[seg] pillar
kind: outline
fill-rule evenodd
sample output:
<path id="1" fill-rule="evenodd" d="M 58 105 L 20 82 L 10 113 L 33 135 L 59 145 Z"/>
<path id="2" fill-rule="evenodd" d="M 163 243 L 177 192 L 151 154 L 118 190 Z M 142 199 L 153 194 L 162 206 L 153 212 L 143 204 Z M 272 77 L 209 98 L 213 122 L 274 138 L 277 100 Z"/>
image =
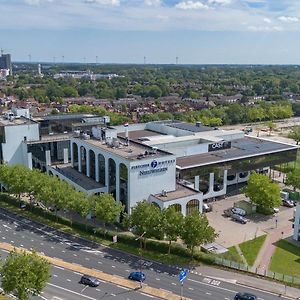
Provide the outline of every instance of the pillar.
<path id="1" fill-rule="evenodd" d="M 32 170 L 33 166 L 32 165 L 32 153 L 30 152 L 28 153 L 27 154 L 27 162 L 28 168 Z"/>
<path id="2" fill-rule="evenodd" d="M 95 170 L 96 168 L 95 172 L 95 176 L 96 182 L 99 182 L 99 159 L 98 154 L 96 155 L 95 153 Z"/>
<path id="3" fill-rule="evenodd" d="M 213 191 L 214 187 L 214 173 L 210 173 L 209 176 L 209 193 L 213 192 L 214 190 Z"/>
<path id="4" fill-rule="evenodd" d="M 74 143 L 70 142 L 70 146 L 71 156 L 71 165 L 73 169 L 74 167 L 74 161 L 73 150 L 74 152 L 73 148 L 73 144 Z"/>
<path id="5" fill-rule="evenodd" d="M 118 201 L 119 203 L 120 199 L 120 170 L 119 166 L 120 164 L 116 162 L 116 201 Z"/>
<path id="6" fill-rule="evenodd" d="M 68 158 L 69 154 L 68 156 L 69 152 L 68 154 L 68 148 L 64 148 L 63 151 L 63 158 L 64 164 L 67 164 L 68 162 Z"/>
<path id="7" fill-rule="evenodd" d="M 105 187 L 106 185 L 108 189 L 109 187 L 109 170 L 108 163 L 108 159 L 109 158 L 105 157 Z"/>
<path id="8" fill-rule="evenodd" d="M 90 177 L 90 151 L 88 150 L 86 150 L 86 176 Z"/>
<path id="9" fill-rule="evenodd" d="M 200 182 L 200 178 L 198 174 L 197 176 L 194 177 L 194 186 L 195 190 L 199 191 Z"/>
<path id="10" fill-rule="evenodd" d="M 51 157 L 50 150 L 46 150 L 45 152 L 46 158 L 46 166 L 50 166 L 51 164 Z"/>
<path id="11" fill-rule="evenodd" d="M 81 157 L 81 151 L 80 146 L 77 145 L 78 147 L 77 146 L 78 150 L 78 171 L 81 172 L 82 172 Z"/>

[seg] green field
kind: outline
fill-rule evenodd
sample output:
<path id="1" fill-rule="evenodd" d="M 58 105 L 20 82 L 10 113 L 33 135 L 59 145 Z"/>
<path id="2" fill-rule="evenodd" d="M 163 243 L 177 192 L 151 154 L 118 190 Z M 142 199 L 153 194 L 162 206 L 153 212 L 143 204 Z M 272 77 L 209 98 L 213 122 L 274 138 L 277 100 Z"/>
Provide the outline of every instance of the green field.
<path id="1" fill-rule="evenodd" d="M 239 244 L 239 246 L 249 266 L 253 266 L 253 265 L 260 250 L 266 238 L 266 235 L 262 235 L 254 239 L 247 241 L 243 243 Z"/>
<path id="2" fill-rule="evenodd" d="M 276 249 L 272 257 L 270 267 L 270 271 L 271 271 L 292 276 L 299 277 L 300 279 L 300 247 L 298 247 L 284 240 L 280 240 L 280 241 L 276 243 Z"/>

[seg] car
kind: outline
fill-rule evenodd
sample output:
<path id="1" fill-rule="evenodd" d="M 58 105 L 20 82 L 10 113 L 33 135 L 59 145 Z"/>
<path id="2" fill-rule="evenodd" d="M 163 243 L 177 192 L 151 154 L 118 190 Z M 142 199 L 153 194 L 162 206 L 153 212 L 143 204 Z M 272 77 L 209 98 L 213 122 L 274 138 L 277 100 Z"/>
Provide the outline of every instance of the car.
<path id="1" fill-rule="evenodd" d="M 230 210 L 232 210 L 233 214 L 242 215 L 240 216 L 245 216 L 246 215 L 246 211 L 242 209 L 237 207 L 234 207 Z"/>
<path id="2" fill-rule="evenodd" d="M 274 213 L 278 213 L 279 212 L 279 208 L 274 207 L 273 210 Z"/>
<path id="3" fill-rule="evenodd" d="M 249 293 L 237 293 L 234 298 L 234 300 L 257 300 L 257 296 L 253 294 Z"/>
<path id="4" fill-rule="evenodd" d="M 290 207 L 294 207 L 294 201 L 290 200 L 283 200 L 282 203 L 283 206 Z"/>
<path id="5" fill-rule="evenodd" d="M 21 202 L 20 204 L 20 208 L 24 210 L 25 208 L 26 210 L 27 206 L 25 202 Z"/>
<path id="6" fill-rule="evenodd" d="M 248 221 L 247 219 L 242 216 L 237 214 L 234 214 L 231 216 L 232 220 L 233 220 L 242 224 L 246 224 Z"/>
<path id="7" fill-rule="evenodd" d="M 128 279 L 141 282 L 145 281 L 146 277 L 144 273 L 139 271 L 140 272 L 131 272 L 128 277 Z"/>
<path id="8" fill-rule="evenodd" d="M 212 205 L 211 204 L 203 203 L 203 212 L 211 212 L 212 210 Z"/>
<path id="9" fill-rule="evenodd" d="M 86 274 L 82 276 L 79 282 L 80 284 L 84 284 L 92 287 L 98 287 L 100 283 L 100 281 L 96 278 L 92 276 L 88 275 L 86 275 Z"/>

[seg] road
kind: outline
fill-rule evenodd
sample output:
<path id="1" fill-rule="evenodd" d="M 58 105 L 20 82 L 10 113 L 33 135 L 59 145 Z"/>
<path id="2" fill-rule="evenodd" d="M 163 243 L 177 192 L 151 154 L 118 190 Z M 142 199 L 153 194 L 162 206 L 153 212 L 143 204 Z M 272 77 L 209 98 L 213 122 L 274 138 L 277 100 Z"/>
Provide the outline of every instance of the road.
<path id="1" fill-rule="evenodd" d="M 53 228 L 35 222 L 0 208 L 0 241 L 12 244 L 13 246 L 25 248 L 29 250 L 35 250 L 49 256 L 59 258 L 65 261 L 78 264 L 88 268 L 99 270 L 109 274 L 121 276 L 126 278 L 131 271 L 139 269 L 140 261 L 138 257 L 113 249 L 90 242 L 58 231 Z M 265 292 L 240 286 L 225 279 L 213 278 L 189 273 L 184 285 L 184 296 L 192 299 L 211 300 L 218 300 L 222 299 L 226 300 L 233 299 L 234 295 L 239 291 L 256 293 L 259 300 L 274 300 L 275 295 Z M 158 288 L 180 294 L 180 285 L 178 281 L 178 270 L 177 268 L 145 260 L 142 261 L 143 270 L 146 275 L 146 284 Z M 70 291 L 77 291 L 81 289 L 76 282 L 79 276 L 75 281 L 69 278 L 73 283 L 69 283 L 64 280 L 65 276 L 54 273 L 57 277 L 53 276 L 51 280 L 55 280 L 53 284 L 65 287 L 69 285 Z M 117 295 L 120 288 L 114 285 L 109 284 L 105 284 L 104 293 L 106 288 L 114 299 L 127 299 L 125 295 Z M 59 294 L 56 287 L 49 285 L 45 291 L 45 299 L 58 300 L 50 296 Z M 63 299 L 84 299 L 79 295 L 70 293 L 70 298 L 65 298 L 57 297 Z M 135 294 L 131 299 L 142 299 L 137 297 L 144 296 Z M 56 270 L 56 272 L 62 271 L 67 272 L 66 270 Z M 97 296 L 89 296 L 92 298 Z"/>

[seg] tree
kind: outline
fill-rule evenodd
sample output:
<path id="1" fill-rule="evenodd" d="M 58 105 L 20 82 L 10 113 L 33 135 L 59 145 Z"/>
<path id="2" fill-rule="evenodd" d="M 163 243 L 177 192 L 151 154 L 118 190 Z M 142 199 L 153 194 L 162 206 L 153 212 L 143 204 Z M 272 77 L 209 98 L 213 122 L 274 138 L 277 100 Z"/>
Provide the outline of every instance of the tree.
<path id="1" fill-rule="evenodd" d="M 267 128 L 268 126 L 269 131 L 269 135 L 271 135 L 271 132 L 276 128 L 276 124 L 274 122 L 270 121 L 266 122 L 266 124 Z"/>
<path id="2" fill-rule="evenodd" d="M 290 138 L 295 140 L 297 145 L 299 144 L 300 140 L 300 125 L 296 125 L 298 126 L 294 126 L 291 130 L 288 136 Z"/>
<path id="3" fill-rule="evenodd" d="M 183 224 L 183 216 L 180 212 L 176 211 L 175 207 L 171 205 L 166 209 L 163 210 L 163 232 L 169 242 L 169 245 L 168 254 L 170 254 L 171 245 L 172 241 L 176 242 L 181 233 L 182 228 Z"/>
<path id="4" fill-rule="evenodd" d="M 154 237 L 155 238 L 162 238 L 163 233 L 162 228 L 162 215 L 161 211 L 158 207 L 153 204 L 151 204 L 145 200 L 138 203 L 132 210 L 130 218 L 130 222 L 131 226 L 135 228 L 135 232 L 137 235 L 141 235 L 145 233 L 143 237 L 144 241 L 144 248 L 146 248 L 146 238 Z"/>
<path id="5" fill-rule="evenodd" d="M 273 208 L 281 205 L 282 201 L 280 195 L 280 187 L 277 183 L 273 183 L 266 175 L 259 174 L 253 171 L 250 176 L 247 187 L 244 190 L 246 196 L 250 198 L 251 202 L 257 205 L 259 210 L 264 213 L 269 214 L 273 212 Z"/>
<path id="6" fill-rule="evenodd" d="M 181 237 L 189 250 L 190 248 L 192 257 L 194 253 L 194 248 L 203 244 L 213 242 L 217 236 L 214 229 L 210 226 L 207 217 L 203 214 L 201 214 L 197 211 L 193 211 L 192 213 L 185 217 L 181 234 Z"/>
<path id="7" fill-rule="evenodd" d="M 292 171 L 287 173 L 287 176 L 285 184 L 293 186 L 295 192 L 296 188 L 300 189 L 300 169 L 295 169 Z"/>
<path id="8" fill-rule="evenodd" d="M 1 268 L 1 286 L 6 294 L 7 293 L 16 292 L 17 296 L 19 300 L 28 300 L 30 295 L 40 295 L 50 277 L 50 265 L 47 260 L 37 255 L 35 252 L 31 253 L 23 251 L 19 253 L 15 250 L 10 252 L 3 265 Z"/>

